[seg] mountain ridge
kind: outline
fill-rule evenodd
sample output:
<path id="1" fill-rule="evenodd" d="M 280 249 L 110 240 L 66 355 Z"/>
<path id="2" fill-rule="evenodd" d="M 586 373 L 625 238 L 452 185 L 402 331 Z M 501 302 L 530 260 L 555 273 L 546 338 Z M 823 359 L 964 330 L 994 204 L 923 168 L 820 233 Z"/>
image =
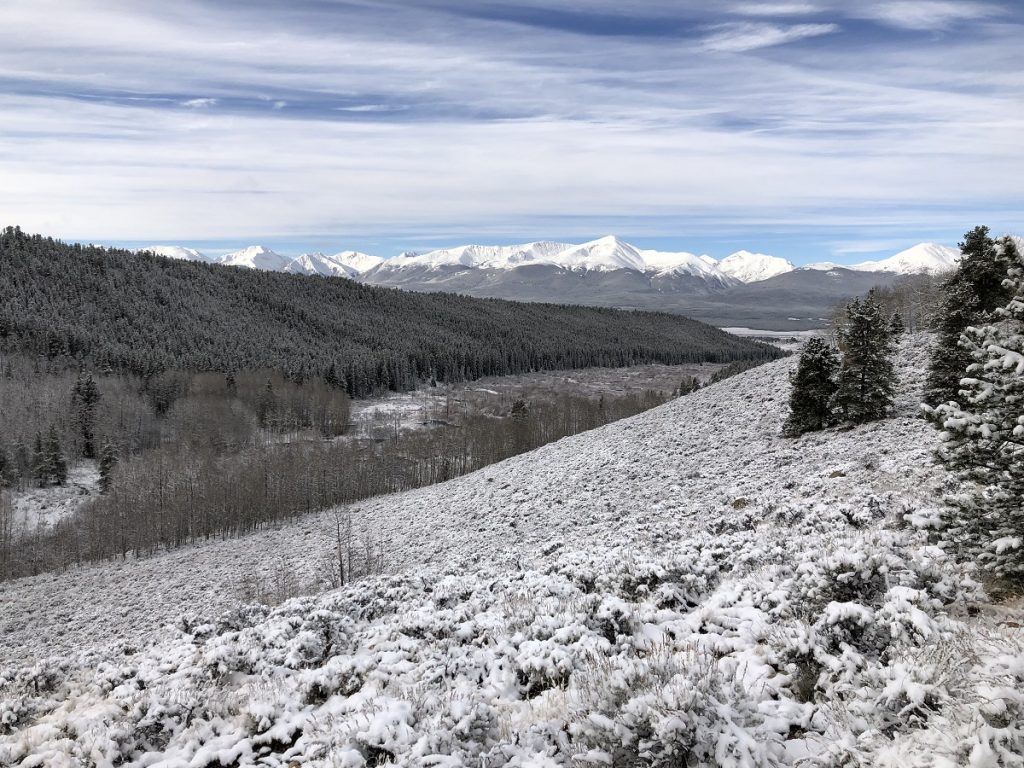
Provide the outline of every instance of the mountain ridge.
<path id="1" fill-rule="evenodd" d="M 639 248 L 613 235 L 607 235 L 595 240 L 574 244 L 543 240 L 511 245 L 468 244 L 421 253 L 407 252 L 390 259 L 354 251 L 343 251 L 330 256 L 317 252 L 287 257 L 261 245 L 252 245 L 217 258 L 208 258 L 197 250 L 180 246 L 154 246 L 143 249 L 166 257 L 305 274 L 339 275 L 357 279 L 370 273 L 377 277 L 414 269 L 441 271 L 448 268 L 510 270 L 529 265 L 553 266 L 578 272 L 610 272 L 623 269 L 644 273 L 685 273 L 723 284 L 760 282 L 782 274 L 802 269 L 892 272 L 896 274 L 932 274 L 953 268 L 958 254 L 957 249 L 931 242 L 919 243 L 886 258 L 847 265 L 828 261 L 799 266 L 782 257 L 741 249 L 719 260 L 707 255 Z"/>

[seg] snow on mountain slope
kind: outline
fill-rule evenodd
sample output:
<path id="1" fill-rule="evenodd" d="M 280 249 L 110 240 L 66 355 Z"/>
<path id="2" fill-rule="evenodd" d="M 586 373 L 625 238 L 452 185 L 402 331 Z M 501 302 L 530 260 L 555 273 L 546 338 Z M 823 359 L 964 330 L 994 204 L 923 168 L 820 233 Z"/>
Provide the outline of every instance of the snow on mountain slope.
<path id="1" fill-rule="evenodd" d="M 287 267 L 291 260 L 263 246 L 253 245 L 238 251 L 226 254 L 219 259 L 217 263 L 228 266 L 238 266 L 253 269 L 272 271 L 282 271 Z"/>
<path id="2" fill-rule="evenodd" d="M 244 577 L 315 579 L 334 558 L 336 522 L 331 512 L 249 537 L 1 585 L 4 610 L 0 657 L 31 662 L 0 671 L 0 763 L 170 765 L 458 765 L 518 766 L 671 764 L 912 766 L 959 764 L 964 754 L 990 755 L 989 765 L 1016 765 L 1024 739 L 1024 650 L 1019 613 L 986 604 L 977 584 L 904 520 L 928 521 L 945 476 L 930 460 L 936 433 L 916 416 L 927 339 L 911 336 L 902 347 L 897 417 L 886 421 L 789 440 L 779 437 L 794 359 L 768 364 L 633 418 L 566 439 L 444 484 L 358 504 L 355 528 L 382 552 L 392 576 L 367 579 L 321 596 L 231 610 Z M 43 660 L 56 651 L 75 658 Z"/>
<path id="3" fill-rule="evenodd" d="M 283 268 L 282 272 L 308 275 L 337 276 L 352 278 L 360 273 L 353 268 L 321 253 L 304 254 L 292 260 Z"/>
<path id="4" fill-rule="evenodd" d="M 645 262 L 638 249 L 614 236 L 606 236 L 596 240 L 570 247 L 560 252 L 553 260 L 557 265 L 567 269 L 585 271 L 598 271 L 605 272 L 620 269 L 629 269 L 641 272 L 647 271 Z"/>
<path id="5" fill-rule="evenodd" d="M 720 261 L 717 266 L 722 272 L 744 283 L 757 282 L 791 271 L 796 267 L 786 259 L 769 255 L 741 250 L 730 255 Z"/>
<path id="6" fill-rule="evenodd" d="M 157 255 L 180 260 L 204 262 L 209 260 L 204 254 L 195 249 L 180 246 L 166 245 L 155 245 L 138 250 L 146 251 Z"/>
<path id="7" fill-rule="evenodd" d="M 932 274 L 953 269 L 960 255 L 960 250 L 934 243 L 920 243 L 885 259 L 851 265 L 847 268 L 858 271 L 891 272 L 902 274 L 918 274 L 925 273 Z"/>
<path id="8" fill-rule="evenodd" d="M 407 269 L 414 267 L 433 269 L 449 266 L 458 266 L 474 268 L 508 269 L 528 263 L 545 263 L 555 261 L 558 254 L 572 246 L 566 244 L 544 241 L 519 245 L 499 246 L 467 245 L 433 251 L 423 254 L 403 254 L 397 257 L 383 261 L 379 268 L 386 271 Z"/>
<path id="9" fill-rule="evenodd" d="M 384 261 L 381 257 L 355 251 L 348 250 L 337 253 L 327 257 L 333 262 L 342 266 L 350 269 L 357 273 L 362 273 L 374 268 Z"/>

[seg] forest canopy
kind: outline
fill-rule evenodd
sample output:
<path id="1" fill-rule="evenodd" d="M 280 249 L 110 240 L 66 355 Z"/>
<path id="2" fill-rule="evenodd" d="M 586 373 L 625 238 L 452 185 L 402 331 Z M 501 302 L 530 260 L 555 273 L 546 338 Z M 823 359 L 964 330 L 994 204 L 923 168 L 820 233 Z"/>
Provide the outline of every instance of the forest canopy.
<path id="1" fill-rule="evenodd" d="M 431 380 L 451 382 L 530 371 L 655 363 L 726 362 L 773 359 L 779 351 L 677 315 L 549 304 L 528 304 L 447 294 L 420 294 L 363 285 L 343 278 L 310 277 L 180 261 L 117 249 L 69 244 L 9 227 L 0 234 L 0 351 L 24 353 L 86 366 L 147 377 L 166 370 L 220 371 L 274 369 L 297 381 L 320 376 L 358 398 L 385 389 L 402 391 Z"/>

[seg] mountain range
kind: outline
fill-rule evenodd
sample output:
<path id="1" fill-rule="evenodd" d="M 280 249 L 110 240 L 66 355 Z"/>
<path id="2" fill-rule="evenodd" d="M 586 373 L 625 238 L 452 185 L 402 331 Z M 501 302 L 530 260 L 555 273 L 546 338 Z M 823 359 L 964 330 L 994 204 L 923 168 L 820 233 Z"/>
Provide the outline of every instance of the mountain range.
<path id="1" fill-rule="evenodd" d="M 718 325 L 787 330 L 821 327 L 837 302 L 910 275 L 935 274 L 951 269 L 959 256 L 958 250 L 935 243 L 921 243 L 881 260 L 848 265 L 821 262 L 799 267 L 781 257 L 741 250 L 719 260 L 707 255 L 640 249 L 612 235 L 580 244 L 541 241 L 509 246 L 466 245 L 421 253 L 406 253 L 387 259 L 352 250 L 329 255 L 317 252 L 289 258 L 259 244 L 214 258 L 193 249 L 176 246 L 154 246 L 144 250 L 172 258 L 307 275 L 340 276 L 369 284 L 429 292 L 446 291 L 474 296 L 675 312 Z"/>

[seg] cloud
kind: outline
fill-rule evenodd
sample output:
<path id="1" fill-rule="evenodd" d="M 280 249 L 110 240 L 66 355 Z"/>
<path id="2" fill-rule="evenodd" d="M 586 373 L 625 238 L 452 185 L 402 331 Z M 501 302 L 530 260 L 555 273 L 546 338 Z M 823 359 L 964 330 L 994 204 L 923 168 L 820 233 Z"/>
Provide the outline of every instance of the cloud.
<path id="1" fill-rule="evenodd" d="M 217 104 L 218 100 L 214 98 L 195 98 L 187 100 L 181 102 L 181 106 L 182 106 L 192 109 L 203 109 L 211 107 Z"/>
<path id="2" fill-rule="evenodd" d="M 733 7 L 733 11 L 741 15 L 773 17 L 803 15 L 814 15 L 822 11 L 820 7 L 807 3 L 792 3 L 752 2 L 739 4 Z"/>
<path id="3" fill-rule="evenodd" d="M 343 9 L 320 2 L 253 2 L 193 0 L 162 4 L 9 0 L 0 4 L 0 27 L 20 30 L 0 51 L 0 207 L 6 222 L 68 238 L 161 240 L 282 237 L 319 232 L 419 241 L 437 234 L 522 240 L 608 231 L 649 236 L 674 232 L 754 233 L 828 231 L 828 242 L 901 237 L 901 229 L 956 226 L 953 240 L 979 215 L 996 227 L 1020 219 L 1024 198 L 1016 182 L 1024 173 L 1019 102 L 1021 13 L 937 44 L 919 35 L 887 35 L 844 21 L 851 4 L 814 0 L 821 24 L 787 24 L 757 14 L 796 16 L 801 3 L 672 4 L 671 36 L 642 32 L 666 14 L 665 3 L 640 0 L 629 9 L 640 18 L 624 35 L 610 29 L 622 4 L 595 0 L 587 23 L 570 30 L 576 0 L 532 0 L 512 5 L 563 11 L 557 18 L 510 12 L 504 16 L 540 20 L 535 25 L 457 13 L 466 3 L 438 0 L 413 4 L 388 0 L 348 0 Z M 762 50 L 758 56 L 708 55 Z M 915 239 L 942 239 L 921 230 Z"/>
<path id="4" fill-rule="evenodd" d="M 943 0 L 891 0 L 893 1 L 866 3 L 859 5 L 853 5 L 846 11 L 850 16 L 873 20 L 894 27 L 915 30 L 934 30 L 946 28 L 960 22 L 990 18 L 1005 13 L 1000 7 L 986 3 Z"/>
<path id="5" fill-rule="evenodd" d="M 701 46 L 708 51 L 739 53 L 780 45 L 836 32 L 839 28 L 837 24 L 803 24 L 784 26 L 766 23 L 740 22 L 720 25 L 701 41 Z"/>

